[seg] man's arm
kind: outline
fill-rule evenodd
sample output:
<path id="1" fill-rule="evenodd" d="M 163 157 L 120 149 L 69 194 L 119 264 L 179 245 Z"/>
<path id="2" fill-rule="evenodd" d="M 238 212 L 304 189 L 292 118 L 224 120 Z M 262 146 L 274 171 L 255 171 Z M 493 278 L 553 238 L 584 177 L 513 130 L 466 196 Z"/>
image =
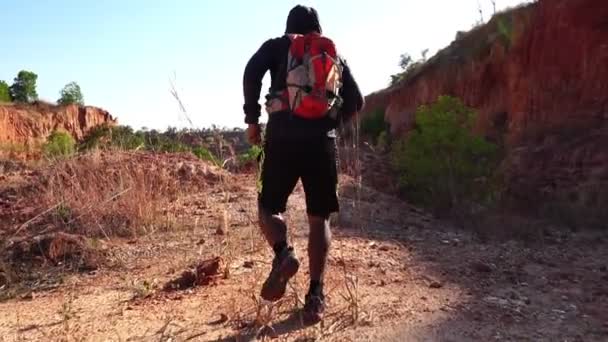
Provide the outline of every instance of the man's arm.
<path id="1" fill-rule="evenodd" d="M 249 60 L 245 68 L 243 79 L 243 83 L 244 103 L 243 110 L 245 114 L 245 123 L 250 124 L 257 124 L 261 113 L 261 107 L 258 102 L 260 97 L 263 77 L 270 67 L 271 61 L 271 54 L 272 50 L 270 40 L 264 43 Z"/>
<path id="2" fill-rule="evenodd" d="M 343 100 L 343 104 L 340 113 L 339 122 L 344 123 L 352 119 L 355 114 L 361 111 L 365 104 L 364 98 L 360 91 L 359 87 L 351 72 L 350 68 L 344 59 L 342 60 L 343 68 L 343 86 L 341 90 L 341 96 Z"/>

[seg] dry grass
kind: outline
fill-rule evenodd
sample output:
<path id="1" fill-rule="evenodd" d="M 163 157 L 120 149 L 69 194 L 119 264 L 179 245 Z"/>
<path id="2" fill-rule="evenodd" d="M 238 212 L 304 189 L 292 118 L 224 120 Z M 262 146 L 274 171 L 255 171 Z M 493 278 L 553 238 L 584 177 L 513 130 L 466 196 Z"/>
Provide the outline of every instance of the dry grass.
<path id="1" fill-rule="evenodd" d="M 166 204 L 177 200 L 182 193 L 200 190 L 210 183 L 217 181 L 217 175 L 210 166 L 194 158 L 186 156 L 163 156 L 139 153 L 107 153 L 94 152 L 54 163 L 40 171 L 40 176 L 33 179 L 33 183 L 23 188 L 22 195 L 29 200 L 30 212 L 38 214 L 13 228 L 12 235 L 26 231 L 35 234 L 57 231 L 67 232 L 93 237 L 132 236 L 149 233 L 159 229 L 170 228 L 176 223 L 165 209 Z"/>

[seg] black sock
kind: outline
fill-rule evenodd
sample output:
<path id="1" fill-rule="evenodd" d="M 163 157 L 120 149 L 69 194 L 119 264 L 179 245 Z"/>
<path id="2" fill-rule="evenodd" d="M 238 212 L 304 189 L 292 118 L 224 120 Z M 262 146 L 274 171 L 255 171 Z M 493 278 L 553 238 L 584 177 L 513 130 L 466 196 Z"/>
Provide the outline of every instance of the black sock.
<path id="1" fill-rule="evenodd" d="M 282 241 L 274 244 L 273 247 L 272 247 L 275 254 L 275 255 L 279 255 L 287 246 L 287 242 L 286 241 Z"/>
<path id="2" fill-rule="evenodd" d="M 312 280 L 310 281 L 309 294 L 311 294 L 317 296 L 322 296 L 323 294 L 323 285 L 321 281 L 316 280 Z"/>

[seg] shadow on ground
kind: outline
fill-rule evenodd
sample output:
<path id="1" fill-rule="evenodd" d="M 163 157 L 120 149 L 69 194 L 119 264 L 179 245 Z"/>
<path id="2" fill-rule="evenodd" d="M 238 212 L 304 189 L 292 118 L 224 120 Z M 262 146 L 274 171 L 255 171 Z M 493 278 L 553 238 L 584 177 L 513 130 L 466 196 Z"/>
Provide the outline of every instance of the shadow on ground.
<path id="1" fill-rule="evenodd" d="M 395 253 L 402 252 L 401 267 L 411 270 L 406 287 L 416 282 L 429 290 L 418 299 L 422 301 L 432 300 L 434 296 L 441 298 L 442 291 L 453 289 L 459 298 L 449 298 L 436 310 L 413 306 L 410 317 L 381 337 L 382 341 L 487 341 L 491 340 L 578 341 L 599 341 L 608 339 L 608 272 L 606 262 L 608 258 L 608 234 L 598 231 L 576 233 L 554 229 L 540 229 L 546 232 L 536 241 L 486 239 L 482 242 L 474 233 L 452 228 L 418 210 L 387 195 L 364 189 L 357 197 L 347 191 L 342 200 L 342 212 L 338 217 L 334 235 L 336 239 L 364 239 L 371 246 L 370 257 L 383 258 L 382 249 Z M 377 244 L 387 247 L 373 247 Z"/>

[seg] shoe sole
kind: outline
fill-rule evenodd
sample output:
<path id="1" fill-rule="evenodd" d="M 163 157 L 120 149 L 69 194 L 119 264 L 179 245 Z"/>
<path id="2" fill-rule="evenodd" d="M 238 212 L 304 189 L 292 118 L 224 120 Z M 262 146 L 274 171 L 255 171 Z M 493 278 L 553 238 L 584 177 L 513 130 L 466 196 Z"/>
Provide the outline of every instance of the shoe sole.
<path id="1" fill-rule="evenodd" d="M 264 283 L 261 294 L 262 298 L 269 301 L 276 301 L 281 298 L 285 294 L 287 282 L 298 272 L 300 264 L 298 260 L 291 258 L 288 260 L 286 260 L 277 274 L 277 277 L 270 278 Z"/>

